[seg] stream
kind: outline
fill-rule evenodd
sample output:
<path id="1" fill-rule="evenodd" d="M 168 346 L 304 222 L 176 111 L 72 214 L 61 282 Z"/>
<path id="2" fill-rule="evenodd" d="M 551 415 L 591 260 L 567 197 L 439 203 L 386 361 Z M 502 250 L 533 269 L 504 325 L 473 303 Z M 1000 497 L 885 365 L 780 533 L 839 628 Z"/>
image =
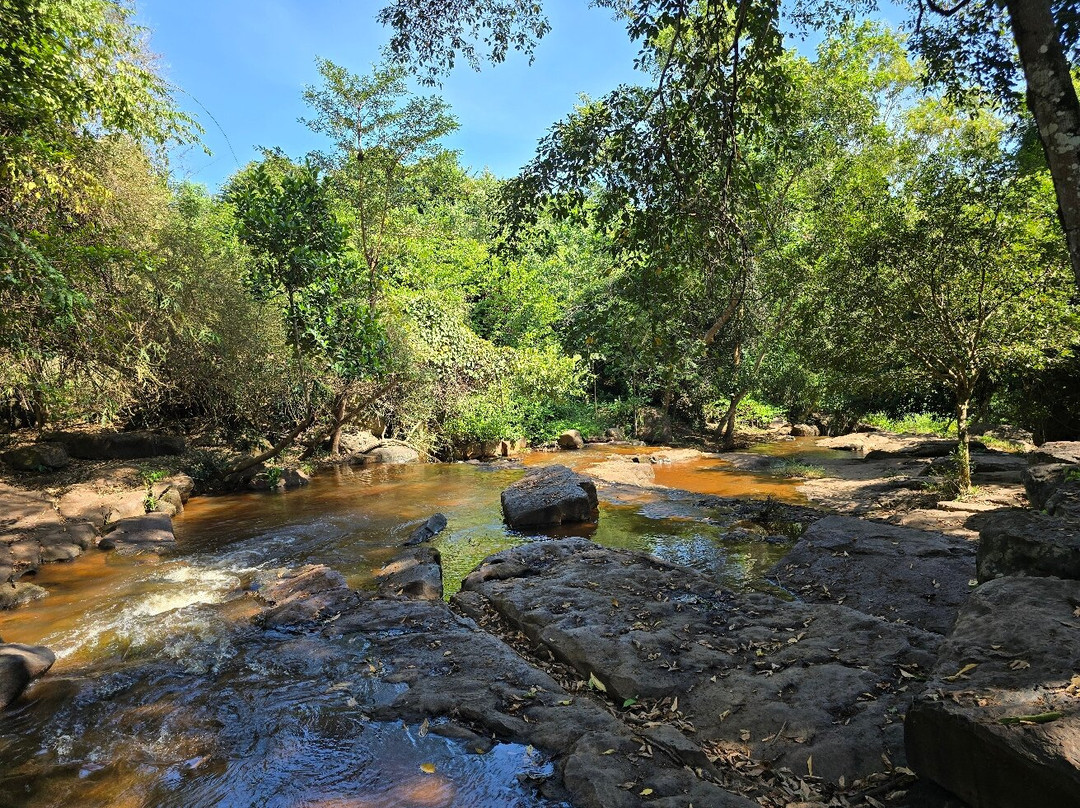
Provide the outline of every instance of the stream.
<path id="1" fill-rule="evenodd" d="M 396 554 L 411 530 L 436 511 L 448 516 L 448 528 L 433 541 L 442 554 L 447 594 L 486 556 L 536 537 L 508 530 L 501 522 L 499 494 L 531 466 L 562 463 L 581 469 L 617 453 L 649 454 L 650 448 L 597 446 L 577 452 L 534 453 L 521 463 L 345 467 L 318 475 L 309 486 L 283 494 L 251 493 L 193 499 L 174 525 L 179 549 L 161 561 L 91 551 L 70 563 L 45 565 L 35 578 L 51 595 L 0 617 L 3 641 L 48 645 L 59 657 L 51 672 L 0 716 L 0 806 L 57 806 L 252 806 L 337 808 L 548 808 L 557 805 L 537 796 L 531 781 L 548 775 L 552 764 L 534 749 L 504 742 L 479 750 L 412 725 L 371 721 L 365 711 L 393 700 L 398 688 L 356 675 L 371 663 L 360 644 L 328 649 L 326 640 L 256 628 L 247 619 L 259 609 L 249 590 L 284 568 L 316 563 L 336 568 L 355 588 L 372 588 L 376 571 Z M 599 524 L 563 530 L 559 535 L 582 535 L 606 546 L 639 550 L 712 573 L 720 585 L 737 590 L 769 587 L 762 575 L 790 548 L 790 542 L 753 540 L 719 515 L 707 517 L 663 489 L 602 489 Z M 739 470 L 717 457 L 655 466 L 657 484 L 698 493 L 804 502 L 793 479 Z M 754 447 L 756 453 L 812 462 L 821 453 L 806 441 L 791 441 Z"/>

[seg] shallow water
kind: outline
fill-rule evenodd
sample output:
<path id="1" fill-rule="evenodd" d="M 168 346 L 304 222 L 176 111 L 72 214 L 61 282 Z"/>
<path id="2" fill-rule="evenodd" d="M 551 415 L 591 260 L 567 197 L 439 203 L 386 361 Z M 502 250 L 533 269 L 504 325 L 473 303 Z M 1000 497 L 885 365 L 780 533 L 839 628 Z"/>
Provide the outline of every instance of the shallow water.
<path id="1" fill-rule="evenodd" d="M 71 563 L 46 565 L 36 578 L 51 596 L 0 617 L 0 635 L 5 641 L 46 644 L 59 655 L 54 670 L 0 717 L 0 805 L 7 806 L 419 806 L 547 806 L 520 778 L 544 774 L 549 765 L 537 752 L 505 743 L 483 754 L 413 727 L 371 722 L 363 711 L 394 697 L 355 675 L 367 665 L 363 647 L 325 648 L 325 641 L 256 630 L 246 620 L 255 608 L 244 592 L 250 581 L 302 563 L 324 563 L 344 573 L 352 586 L 367 588 L 413 528 L 436 511 L 448 515 L 448 529 L 438 537 L 448 592 L 486 555 L 538 537 L 509 530 L 500 522 L 499 493 L 525 472 L 520 466 L 455 464 L 342 469 L 321 475 L 306 488 L 284 494 L 242 494 L 192 500 L 175 525 L 179 549 L 160 561 L 91 552 Z M 739 589 L 763 586 L 762 575 L 786 550 L 787 545 L 727 536 L 733 517 L 655 492 L 622 492 L 602 502 L 599 525 L 562 531 L 562 535 L 584 535 L 606 546 L 638 549 L 707 571 L 723 586 Z M 801 500 L 795 482 L 731 468 L 720 458 L 656 466 L 657 482 L 703 493 Z M 614 452 L 649 453 L 646 447 L 592 447 L 580 452 L 530 456 L 529 466 L 560 462 L 581 468 Z M 789 455 L 805 448 L 796 445 L 767 450 Z"/>

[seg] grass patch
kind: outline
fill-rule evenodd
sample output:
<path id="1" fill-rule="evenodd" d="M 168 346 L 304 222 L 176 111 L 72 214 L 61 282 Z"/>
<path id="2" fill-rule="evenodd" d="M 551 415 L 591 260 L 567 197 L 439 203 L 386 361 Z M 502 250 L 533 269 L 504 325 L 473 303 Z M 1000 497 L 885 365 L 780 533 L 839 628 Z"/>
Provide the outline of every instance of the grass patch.
<path id="1" fill-rule="evenodd" d="M 862 420 L 870 425 L 889 432 L 904 433 L 923 435 L 933 435 L 943 437 L 956 436 L 957 432 L 955 420 L 937 414 L 925 413 L 910 413 L 895 418 L 883 413 L 871 413 L 865 416 Z"/>
<path id="2" fill-rule="evenodd" d="M 815 479 L 827 476 L 826 470 L 820 466 L 796 461 L 782 460 L 772 464 L 770 468 L 770 472 L 775 475 L 788 478 Z"/>

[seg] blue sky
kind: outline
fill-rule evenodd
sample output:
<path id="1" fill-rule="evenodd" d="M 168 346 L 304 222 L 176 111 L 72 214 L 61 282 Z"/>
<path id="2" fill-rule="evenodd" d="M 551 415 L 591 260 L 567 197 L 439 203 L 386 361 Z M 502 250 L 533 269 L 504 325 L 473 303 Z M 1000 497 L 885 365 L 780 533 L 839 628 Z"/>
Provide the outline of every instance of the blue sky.
<path id="1" fill-rule="evenodd" d="M 173 152 L 173 178 L 202 182 L 214 191 L 239 166 L 256 157 L 260 146 L 279 146 L 295 158 L 326 144 L 297 120 L 306 110 L 300 95 L 305 85 L 316 83 L 315 56 L 328 58 L 359 74 L 367 72 L 390 35 L 375 22 L 378 0 L 138 0 L 138 20 L 151 31 L 150 47 L 158 56 L 164 77 L 183 90 L 176 100 L 207 129 L 203 140 L 214 154 L 208 157 L 199 147 Z M 461 151 L 463 163 L 477 171 L 488 168 L 500 176 L 510 176 L 532 156 L 536 142 L 550 125 L 569 112 L 581 93 L 599 97 L 621 82 L 636 81 L 632 64 L 636 51 L 622 26 L 605 11 L 587 8 L 584 0 L 549 0 L 545 4 L 553 29 L 541 42 L 532 66 L 520 55 L 512 55 L 504 64 L 477 72 L 465 65 L 458 66 L 441 88 L 417 88 L 423 93 L 438 92 L 450 103 L 462 127 L 445 141 L 447 146 Z"/>

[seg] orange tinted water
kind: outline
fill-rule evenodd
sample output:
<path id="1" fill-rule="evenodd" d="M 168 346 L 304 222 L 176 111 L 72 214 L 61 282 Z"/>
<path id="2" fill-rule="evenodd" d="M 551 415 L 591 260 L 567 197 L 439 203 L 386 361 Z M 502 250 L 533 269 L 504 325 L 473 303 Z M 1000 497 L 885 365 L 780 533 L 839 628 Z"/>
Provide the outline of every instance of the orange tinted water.
<path id="1" fill-rule="evenodd" d="M 442 554 L 448 591 L 486 555 L 534 538 L 508 529 L 500 522 L 499 493 L 524 473 L 519 467 L 455 464 L 343 469 L 317 477 L 309 487 L 282 495 L 242 494 L 192 500 L 175 525 L 179 548 L 162 559 L 126 558 L 93 550 L 72 563 L 47 565 L 36 577 L 50 597 L 0 616 L 0 636 L 6 641 L 48 644 L 60 657 L 52 672 L 0 716 L 0 806 L 44 806 L 466 806 L 480 808 L 547 805 L 518 783 L 517 775 L 549 765 L 534 753 L 516 745 L 499 745 L 486 755 L 469 754 L 460 744 L 396 724 L 377 724 L 365 718 L 364 708 L 393 696 L 355 678 L 356 669 L 365 668 L 363 648 L 327 648 L 312 638 L 257 631 L 246 621 L 256 606 L 243 592 L 250 581 L 285 567 L 321 562 L 343 572 L 354 587 L 372 586 L 374 571 L 394 555 L 410 530 L 436 511 L 448 515 L 449 527 L 435 542 Z M 754 587 L 786 548 L 782 545 L 726 538 L 723 515 L 667 499 L 661 491 L 622 493 L 616 501 L 602 502 L 600 524 L 571 530 L 606 545 L 638 549 L 707 571 L 726 587 Z M 799 499 L 792 483 L 732 469 L 713 457 L 656 468 L 657 482 L 701 492 Z M 613 453 L 649 453 L 644 447 L 607 447 L 528 458 L 529 465 L 563 462 L 580 468 Z M 436 775 L 422 773 L 420 763 L 435 763 Z"/>

